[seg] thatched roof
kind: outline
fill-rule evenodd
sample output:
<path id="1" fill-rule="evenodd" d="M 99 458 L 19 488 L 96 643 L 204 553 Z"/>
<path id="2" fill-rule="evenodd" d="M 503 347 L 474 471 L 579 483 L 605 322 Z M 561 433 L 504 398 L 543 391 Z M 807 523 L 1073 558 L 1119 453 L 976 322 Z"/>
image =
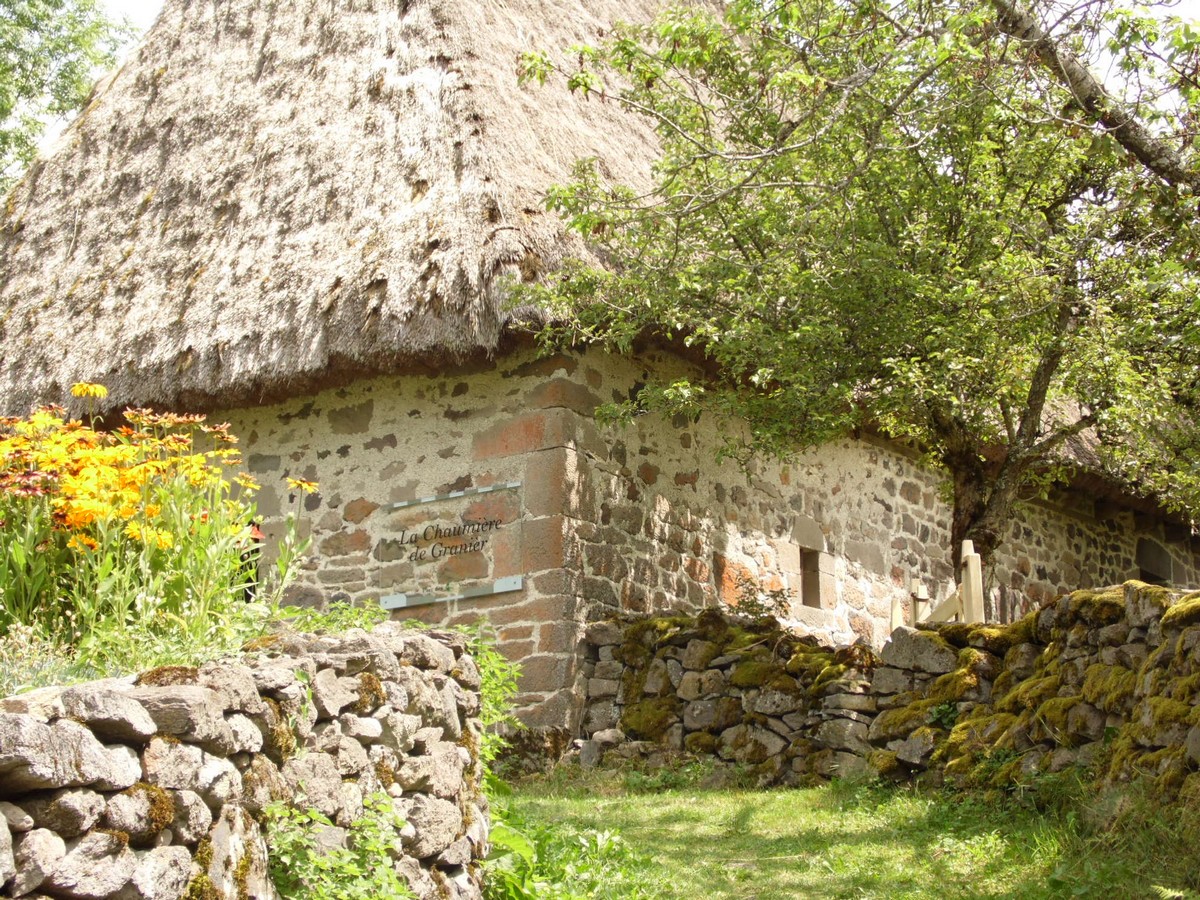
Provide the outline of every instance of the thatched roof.
<path id="1" fill-rule="evenodd" d="M 49 159 L 39 161 L 7 198 L 0 219 L 0 412 L 25 413 L 32 402 L 59 399 L 73 381 L 104 382 L 114 403 L 204 407 L 279 397 L 352 375 L 459 361 L 495 350 L 504 330 L 504 276 L 529 279 L 582 250 L 543 206 L 543 193 L 580 157 L 599 156 L 621 180 L 635 179 L 652 157 L 647 127 L 612 104 L 572 97 L 562 88 L 519 89 L 515 72 L 519 52 L 593 39 L 614 20 L 645 21 L 663 4 L 657 0 L 202 0 L 168 0 L 159 20 L 127 64 L 101 86 Z"/>

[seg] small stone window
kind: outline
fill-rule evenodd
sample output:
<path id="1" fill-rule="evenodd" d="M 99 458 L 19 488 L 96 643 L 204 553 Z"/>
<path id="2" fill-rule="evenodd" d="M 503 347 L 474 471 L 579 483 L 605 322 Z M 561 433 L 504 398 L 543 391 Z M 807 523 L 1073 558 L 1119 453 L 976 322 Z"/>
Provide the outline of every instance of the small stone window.
<path id="1" fill-rule="evenodd" d="M 810 549 L 801 549 L 801 584 L 799 593 L 804 607 L 822 608 L 821 579 L 821 558 L 824 554 L 819 551 Z"/>
<path id="2" fill-rule="evenodd" d="M 1165 586 L 1173 584 L 1173 561 L 1168 550 L 1156 541 L 1145 538 L 1140 538 L 1137 543 L 1136 554 L 1136 563 L 1138 567 L 1138 579 L 1149 584 Z"/>

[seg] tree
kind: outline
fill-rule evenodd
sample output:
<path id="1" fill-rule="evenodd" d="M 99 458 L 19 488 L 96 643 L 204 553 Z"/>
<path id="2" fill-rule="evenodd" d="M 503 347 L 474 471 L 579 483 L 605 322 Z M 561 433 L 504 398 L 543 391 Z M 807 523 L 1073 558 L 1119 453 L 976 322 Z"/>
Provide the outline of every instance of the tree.
<path id="1" fill-rule="evenodd" d="M 721 18 L 676 9 L 648 27 L 621 27 L 597 46 L 573 47 L 567 65 L 535 52 L 523 60 L 526 79 L 560 76 L 587 97 L 620 102 L 653 121 L 662 145 L 650 192 L 604 183 L 593 160 L 580 163 L 574 183 L 554 190 L 548 200 L 611 261 L 604 270 L 573 263 L 550 283 L 524 291 L 554 314 L 545 339 L 561 345 L 595 341 L 624 351 L 649 333 L 697 348 L 712 365 L 695 377 L 652 386 L 615 412 L 624 416 L 651 409 L 741 419 L 746 430 L 727 429 L 726 453 L 791 453 L 864 426 L 918 445 L 945 473 L 953 497 L 952 552 L 968 537 L 987 559 L 1002 540 L 1015 504 L 1046 487 L 1082 458 L 1182 505 L 1196 497 L 1197 473 L 1184 448 L 1195 432 L 1197 275 L 1191 134 L 1164 113 L 1165 92 L 1126 99 L 1103 92 L 1068 65 L 1102 39 L 1111 20 L 1095 3 L 1063 22 L 1061 41 L 1008 1 L 736 0 Z M 1149 19 L 1125 16 L 1111 41 L 1131 77 L 1187 70 L 1173 94 L 1190 109 L 1196 41 L 1184 39 L 1154 59 Z"/>
<path id="2" fill-rule="evenodd" d="M 38 141 L 50 118 L 66 115 L 81 107 L 91 87 L 96 69 L 113 64 L 113 54 L 127 33 L 104 16 L 96 0 L 0 0 L 0 190 L 7 186 L 36 155 Z"/>

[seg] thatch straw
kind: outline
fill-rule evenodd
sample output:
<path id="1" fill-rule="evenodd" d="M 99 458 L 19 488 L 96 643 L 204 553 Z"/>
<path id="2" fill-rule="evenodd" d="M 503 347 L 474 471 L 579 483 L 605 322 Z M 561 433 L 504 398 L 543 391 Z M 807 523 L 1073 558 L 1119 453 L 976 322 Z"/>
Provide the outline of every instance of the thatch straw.
<path id="1" fill-rule="evenodd" d="M 504 330 L 503 286 L 507 277 L 532 279 L 582 249 L 543 206 L 543 194 L 579 157 L 600 156 L 622 181 L 647 171 L 652 139 L 645 125 L 610 102 L 583 102 L 560 87 L 519 89 L 515 72 L 519 52 L 593 39 L 614 20 L 645 21 L 662 5 L 658 0 L 410 0 L 168 0 L 160 19 L 130 61 L 101 87 L 50 159 L 39 161 L 7 198 L 0 220 L 0 408 L 19 415 L 34 402 L 60 399 L 74 380 L 105 383 L 112 403 L 204 407 L 252 402 L 354 375 L 397 370 L 415 363 L 439 365 L 494 351 Z"/>

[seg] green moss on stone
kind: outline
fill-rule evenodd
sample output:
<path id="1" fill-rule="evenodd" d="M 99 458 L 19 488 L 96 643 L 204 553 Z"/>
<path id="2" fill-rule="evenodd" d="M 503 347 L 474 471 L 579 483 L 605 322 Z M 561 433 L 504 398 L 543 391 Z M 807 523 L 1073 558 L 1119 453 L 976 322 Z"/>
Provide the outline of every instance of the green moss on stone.
<path id="1" fill-rule="evenodd" d="M 1194 624 L 1200 623 L 1200 592 L 1194 592 L 1185 595 L 1167 609 L 1162 615 L 1161 624 L 1164 629 L 1179 629 Z"/>
<path id="2" fill-rule="evenodd" d="M 1035 710 L 1035 719 L 1056 743 L 1063 746 L 1072 746 L 1072 741 L 1067 730 L 1067 717 L 1071 709 L 1082 702 L 1082 698 L 1078 696 L 1055 697 L 1045 701 Z"/>
<path id="3" fill-rule="evenodd" d="M 1133 694 L 1138 680 L 1136 673 L 1120 665 L 1107 666 L 1101 663 L 1093 663 L 1085 672 L 1081 695 L 1085 701 L 1106 712 L 1117 712 L 1127 710 L 1132 706 Z"/>
<path id="4" fill-rule="evenodd" d="M 1094 626 L 1101 626 L 1113 624 L 1121 620 L 1125 614 L 1124 592 L 1119 588 L 1100 592 L 1085 590 L 1077 591 L 1070 595 L 1068 606 L 1069 614 L 1074 618 Z"/>
<path id="5" fill-rule="evenodd" d="M 730 675 L 730 682 L 733 686 L 745 688 L 752 687 L 762 687 L 772 680 L 785 675 L 784 667 L 777 662 L 769 659 L 754 658 L 735 664 Z"/>
<path id="6" fill-rule="evenodd" d="M 801 647 L 796 650 L 788 660 L 785 667 L 787 672 L 797 678 L 800 682 L 811 684 L 831 664 L 833 657 L 831 653 L 812 648 Z"/>
<path id="7" fill-rule="evenodd" d="M 813 681 L 810 687 L 810 694 L 814 695 L 831 683 L 840 678 L 849 670 L 850 666 L 844 663 L 833 663 L 824 667 Z"/>
<path id="8" fill-rule="evenodd" d="M 1166 695 L 1172 699 L 1182 701 L 1189 704 L 1194 704 L 1200 692 L 1200 672 L 1196 672 L 1190 675 L 1174 678 L 1167 684 Z"/>
<path id="9" fill-rule="evenodd" d="M 1013 713 L 1035 709 L 1056 694 L 1060 686 L 1060 681 L 1056 674 L 1042 677 L 1031 677 L 1012 688 L 995 706 L 999 711 Z"/>
<path id="10" fill-rule="evenodd" d="M 880 777 L 889 778 L 903 777 L 907 771 L 894 752 L 886 750 L 875 750 L 868 754 L 867 759 L 868 764 Z"/>
<path id="11" fill-rule="evenodd" d="M 906 738 L 920 727 L 928 723 L 930 711 L 936 704 L 934 700 L 923 699 L 902 707 L 894 708 L 880 712 L 872 726 L 872 740 L 877 739 L 884 742 L 892 740 Z"/>
<path id="12" fill-rule="evenodd" d="M 170 795 L 162 787 L 144 782 L 138 782 L 121 793 L 131 796 L 141 795 L 146 798 L 148 805 L 148 810 L 145 827 L 139 834 L 144 834 L 148 837 L 153 837 L 171 824 L 175 817 L 175 807 Z"/>
<path id="13" fill-rule="evenodd" d="M 1188 723 L 1193 708 L 1188 703 L 1162 696 L 1150 696 L 1146 700 L 1152 715 L 1155 726 L 1163 726 Z"/>
<path id="14" fill-rule="evenodd" d="M 366 715 L 383 705 L 386 701 L 386 695 L 382 683 L 378 677 L 372 673 L 364 671 L 358 675 L 359 685 L 359 697 L 354 706 L 355 711 L 361 715 Z"/>
<path id="15" fill-rule="evenodd" d="M 655 741 L 661 739 L 668 728 L 678 720 L 677 709 L 677 698 L 671 696 L 648 698 L 627 706 L 623 710 L 620 721 L 622 730 L 632 738 Z"/>
<path id="16" fill-rule="evenodd" d="M 693 753 L 709 755 L 716 751 L 717 741 L 717 737 L 707 732 L 694 732 L 686 736 L 684 743 L 686 749 Z"/>

